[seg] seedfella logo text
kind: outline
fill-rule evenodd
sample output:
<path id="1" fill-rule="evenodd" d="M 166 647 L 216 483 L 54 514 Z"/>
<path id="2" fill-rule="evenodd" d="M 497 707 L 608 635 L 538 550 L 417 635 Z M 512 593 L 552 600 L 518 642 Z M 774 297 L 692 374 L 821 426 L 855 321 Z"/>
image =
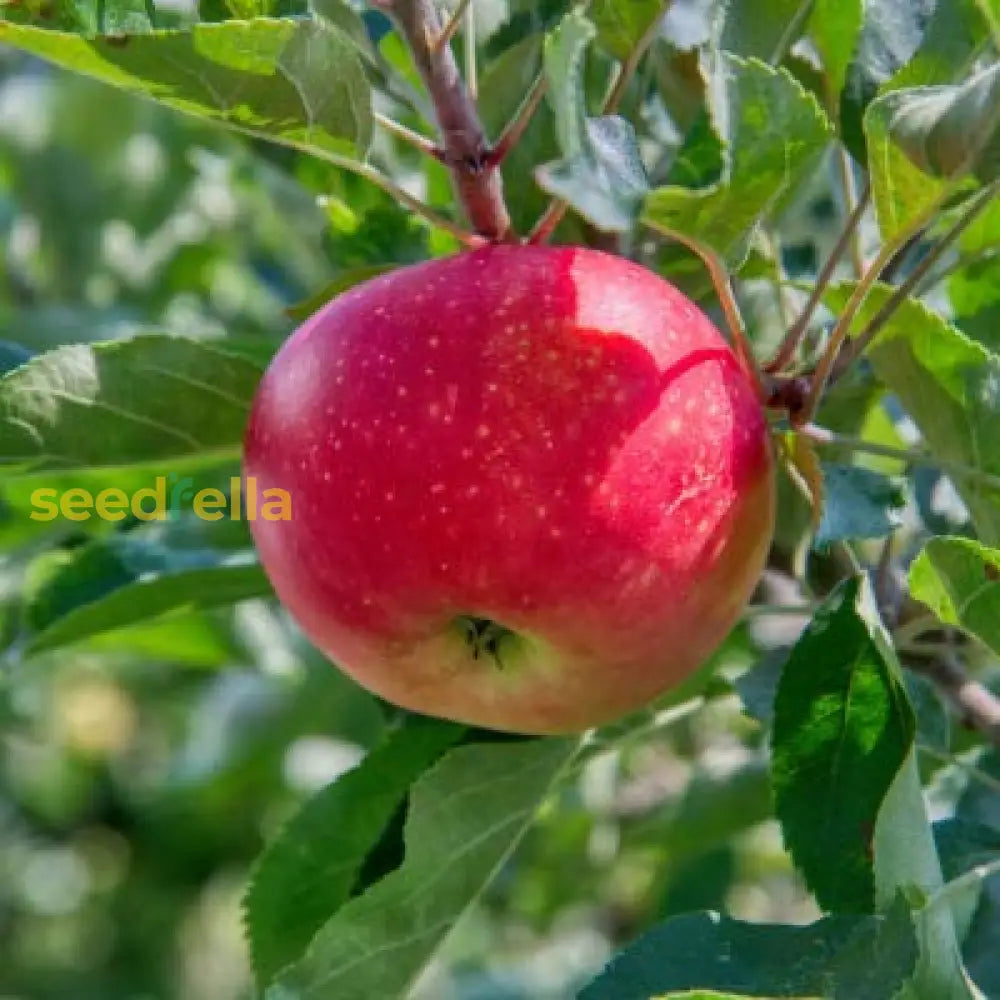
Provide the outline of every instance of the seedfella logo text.
<path id="1" fill-rule="evenodd" d="M 71 488 L 61 492 L 53 488 L 39 488 L 32 491 L 30 519 L 38 521 L 52 521 L 59 517 L 71 521 L 85 521 L 94 517 L 108 521 L 120 521 L 129 516 L 145 521 L 166 520 L 171 512 L 181 511 L 188 500 L 195 516 L 206 521 L 217 521 L 224 518 L 274 521 L 291 520 L 291 495 L 285 490 L 274 488 L 258 491 L 256 478 L 250 477 L 243 481 L 238 477 L 231 477 L 229 493 L 215 488 L 194 489 L 194 481 L 189 477 L 183 477 L 171 483 L 169 490 L 167 476 L 157 476 L 152 487 L 141 488 L 129 494 L 125 490 L 112 487 L 94 493 L 84 488 Z"/>

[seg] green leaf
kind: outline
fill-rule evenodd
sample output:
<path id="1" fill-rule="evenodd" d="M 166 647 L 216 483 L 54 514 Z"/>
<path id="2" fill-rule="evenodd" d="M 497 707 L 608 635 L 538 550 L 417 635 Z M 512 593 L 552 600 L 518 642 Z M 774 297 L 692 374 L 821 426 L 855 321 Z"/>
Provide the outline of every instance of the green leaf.
<path id="1" fill-rule="evenodd" d="M 406 852 L 402 866 L 340 909 L 315 936 L 305 956 L 283 974 L 266 993 L 267 1000 L 365 1000 L 402 997 L 464 911 L 475 900 L 522 835 L 548 791 L 576 752 L 577 742 L 553 739 L 469 745 L 452 750 L 413 785 L 404 835 Z"/>
<path id="2" fill-rule="evenodd" d="M 950 882 L 974 868 L 997 861 L 1000 857 L 1000 829 L 983 823 L 978 823 L 959 817 L 953 817 L 934 823 L 933 832 L 944 875 Z"/>
<path id="3" fill-rule="evenodd" d="M 35 469 L 71 469 L 92 466 L 126 465 L 162 460 L 238 454 L 252 396 L 262 372 L 247 360 L 227 354 L 208 343 L 161 335 L 148 335 L 129 340 L 65 346 L 38 356 L 0 379 L 0 463 Z"/>
<path id="4" fill-rule="evenodd" d="M 1000 349 L 1000 199 L 994 201 L 977 216 L 961 235 L 958 242 L 959 263 L 948 280 L 947 288 L 956 326 L 994 352 Z"/>
<path id="5" fill-rule="evenodd" d="M 867 141 L 869 170 L 874 204 L 881 234 L 884 241 L 888 242 L 897 238 L 916 220 L 927 216 L 939 201 L 947 182 L 931 178 L 915 164 L 893 137 L 894 108 L 900 98 L 892 92 L 874 101 L 869 105 L 864 117 L 864 133 Z"/>
<path id="6" fill-rule="evenodd" d="M 756 58 L 771 64 L 779 63 L 803 31 L 813 0 L 756 0 L 752 4 L 740 0 L 726 0 L 720 5 L 723 12 L 717 30 L 717 43 L 721 49 L 739 56 Z"/>
<path id="7" fill-rule="evenodd" d="M 776 810 L 789 851 L 823 909 L 853 912 L 871 912 L 875 903 L 875 882 L 870 849 L 878 810 L 913 741 L 914 721 L 897 668 L 888 660 L 877 636 L 880 626 L 867 582 L 856 578 L 842 582 L 822 605 L 792 650 L 779 683 L 773 729 L 773 778 Z"/>
<path id="8" fill-rule="evenodd" d="M 920 5 L 896 4 L 898 8 L 915 10 L 922 27 L 922 36 L 919 46 L 913 56 L 898 67 L 884 86 L 886 90 L 951 83 L 963 75 L 974 62 L 976 57 L 990 41 L 990 33 L 984 6 L 996 0 L 937 0 L 929 17 L 920 18 Z"/>
<path id="9" fill-rule="evenodd" d="M 358 765 L 312 798 L 293 818 L 259 858 L 244 900 L 245 921 L 258 983 L 269 984 L 283 968 L 300 957 L 317 931 L 349 898 L 365 860 L 418 776 L 464 733 L 463 726 L 414 716 L 393 732 Z"/>
<path id="10" fill-rule="evenodd" d="M 172 108 L 235 128 L 250 134 L 330 158 L 364 158 L 373 133 L 370 91 L 355 46 L 341 31 L 324 20 L 257 20 L 195 25 L 190 31 L 159 31 L 121 38 L 91 38 L 0 22 L 0 43 L 19 48 L 63 67 L 135 93 L 144 94 Z"/>
<path id="11" fill-rule="evenodd" d="M 916 719 L 916 736 L 920 745 L 935 750 L 940 754 L 949 754 L 951 742 L 951 714 L 937 686 L 925 677 L 907 670 L 903 677 L 907 695 Z"/>
<path id="12" fill-rule="evenodd" d="M 984 183 L 1000 177 L 1000 62 L 978 73 L 960 85 L 947 85 L 891 91 L 878 101 L 880 123 L 885 123 L 889 137 L 919 170 L 936 178 L 955 178 L 971 172 Z"/>
<path id="13" fill-rule="evenodd" d="M 649 931 L 612 960 L 603 973 L 580 993 L 579 1000 L 645 1000 L 676 995 L 683 990 L 706 989 L 746 997 L 824 998 L 828 1000 L 891 1000 L 913 970 L 918 953 L 908 908 L 900 899 L 885 917 L 830 916 L 807 927 L 742 923 L 713 913 L 688 914 L 672 918 Z"/>
<path id="14" fill-rule="evenodd" d="M 1000 358 L 973 341 L 917 300 L 910 299 L 901 304 L 867 352 L 878 377 L 897 397 L 922 434 L 934 456 L 966 470 L 964 475 L 953 472 L 957 489 L 968 506 L 977 529 L 985 544 L 1000 544 L 1000 363 Z M 888 286 L 877 285 L 870 293 L 853 326 L 858 330 L 872 318 L 893 291 Z M 834 312 L 841 310 L 854 286 L 848 284 L 830 288 L 823 298 Z"/>
<path id="15" fill-rule="evenodd" d="M 249 562 L 248 553 L 222 554 L 213 550 L 179 550 L 125 534 L 91 544 L 51 559 L 24 606 L 24 623 L 29 631 L 28 652 L 48 650 L 169 613 L 224 606 L 250 598 L 272 596 L 268 580 L 256 562 Z"/>
<path id="16" fill-rule="evenodd" d="M 773 724 L 775 698 L 782 673 L 790 651 L 787 647 L 770 650 L 758 663 L 735 679 L 734 686 L 742 701 L 745 713 L 768 727 Z"/>
<path id="17" fill-rule="evenodd" d="M 811 173 L 832 135 L 832 126 L 814 98 L 787 71 L 770 67 L 756 60 L 744 60 L 723 53 L 721 79 L 710 89 L 710 103 L 716 128 L 726 144 L 726 164 L 723 180 L 712 188 L 696 190 L 674 187 L 656 188 L 646 199 L 642 221 L 666 233 L 678 233 L 708 244 L 731 263 L 738 264 L 746 257 L 748 232 L 760 220 L 778 214 L 803 179 Z"/>
<path id="18" fill-rule="evenodd" d="M 862 0 L 815 0 L 809 18 L 807 30 L 820 55 L 825 73 L 829 107 L 836 108 L 836 102 L 844 86 L 864 19 L 864 5 Z"/>
<path id="19" fill-rule="evenodd" d="M 912 596 L 927 605 L 945 623 L 959 626 L 977 637 L 995 652 L 1000 653 L 1000 550 L 989 548 L 971 539 L 951 537 L 938 537 L 930 540 L 910 567 L 909 583 Z"/>
<path id="20" fill-rule="evenodd" d="M 910 900 L 919 901 L 914 917 L 919 947 L 919 958 L 912 980 L 896 1000 L 923 1000 L 932 996 L 936 1000 L 979 1000 L 969 986 L 963 970 L 956 931 L 956 918 L 967 919 L 967 898 L 957 899 L 955 909 L 942 894 L 945 887 L 924 800 L 914 745 L 910 749 L 883 801 L 875 827 L 873 842 L 876 899 L 878 907 L 885 911 L 902 891 Z"/>
<path id="21" fill-rule="evenodd" d="M 881 474 L 862 467 L 822 462 L 823 498 L 822 516 L 814 540 L 814 547 L 823 548 L 834 542 L 849 539 L 871 539 L 884 537 L 898 527 L 905 504 L 905 496 L 899 483 Z"/>
<path id="22" fill-rule="evenodd" d="M 619 116 L 587 117 L 585 96 L 582 79 L 586 48 L 595 35 L 594 25 L 578 12 L 565 16 L 545 41 L 544 66 L 549 83 L 548 98 L 555 114 L 557 135 L 563 159 L 537 167 L 535 175 L 540 186 L 549 193 L 565 200 L 581 215 L 599 229 L 624 232 L 632 228 L 648 186 L 633 125 Z"/>
<path id="23" fill-rule="evenodd" d="M 590 16 L 596 27 L 598 40 L 604 49 L 620 61 L 626 60 L 670 6 L 671 0 L 631 0 L 627 4 L 616 0 L 595 0 L 590 9 Z"/>
<path id="24" fill-rule="evenodd" d="M 928 0 L 919 4 L 895 0 L 866 0 L 864 23 L 849 71 L 841 105 L 843 134 L 850 150 L 859 161 L 865 161 L 865 146 L 862 133 L 862 122 L 866 107 L 882 91 L 907 87 L 953 83 L 971 65 L 976 54 L 988 38 L 988 30 L 977 0 Z"/>

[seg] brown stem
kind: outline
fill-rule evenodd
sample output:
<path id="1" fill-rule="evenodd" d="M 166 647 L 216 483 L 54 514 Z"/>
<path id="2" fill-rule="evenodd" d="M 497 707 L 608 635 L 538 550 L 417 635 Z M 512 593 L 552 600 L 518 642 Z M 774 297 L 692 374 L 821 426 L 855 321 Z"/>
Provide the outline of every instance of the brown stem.
<path id="1" fill-rule="evenodd" d="M 505 127 L 489 155 L 490 163 L 498 167 L 523 136 L 548 88 L 548 81 L 544 74 L 538 74 L 529 93 L 514 117 Z"/>
<path id="2" fill-rule="evenodd" d="M 910 670 L 928 678 L 938 688 L 961 718 L 964 724 L 980 733 L 996 746 L 1000 747 L 1000 700 L 980 682 L 970 679 L 954 652 L 946 651 L 926 660 L 909 656 L 906 665 Z"/>
<path id="3" fill-rule="evenodd" d="M 387 116 L 374 112 L 373 117 L 376 124 L 423 153 L 431 156 L 443 162 L 445 154 L 432 140 L 428 138 Z"/>
<path id="4" fill-rule="evenodd" d="M 471 0 L 459 0 L 459 3 L 449 20 L 440 33 L 434 43 L 433 47 L 437 52 L 448 44 L 457 32 L 469 7 Z"/>
<path id="5" fill-rule="evenodd" d="M 456 194 L 476 232 L 493 243 L 515 239 L 504 199 L 500 172 L 489 160 L 489 146 L 473 100 L 462 78 L 450 46 L 438 44 L 443 29 L 434 0 L 394 0 L 382 6 L 393 14 L 409 46 L 417 69 L 431 97 L 444 151 L 444 160 L 451 172 Z"/>
<path id="6" fill-rule="evenodd" d="M 773 359 L 764 367 L 767 372 L 777 372 L 786 367 L 793 358 L 839 262 L 845 251 L 850 245 L 870 201 L 871 194 L 870 185 L 866 184 L 859 197 L 857 203 L 846 221 L 832 250 L 819 274 L 801 314 L 789 330 Z"/>
<path id="7" fill-rule="evenodd" d="M 861 332 L 841 351 L 830 377 L 830 384 L 834 383 L 866 349 L 901 305 L 920 283 L 944 253 L 985 209 L 1000 190 L 1000 182 L 995 182 L 980 191 L 967 209 L 942 236 L 883 304 Z"/>

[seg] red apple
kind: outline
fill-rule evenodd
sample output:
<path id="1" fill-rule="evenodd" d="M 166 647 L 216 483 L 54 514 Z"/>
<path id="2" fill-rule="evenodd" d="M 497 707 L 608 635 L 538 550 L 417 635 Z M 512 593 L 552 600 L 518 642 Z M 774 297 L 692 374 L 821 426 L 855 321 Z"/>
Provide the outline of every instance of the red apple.
<path id="1" fill-rule="evenodd" d="M 499 729 L 529 733 L 566 733 L 604 722 L 640 706 L 694 671 L 734 625 L 760 573 L 771 538 L 774 501 L 772 459 L 763 411 L 735 356 L 709 320 L 675 288 L 632 262 L 584 248 L 493 246 L 401 269 L 355 287 L 314 314 L 283 346 L 260 384 L 246 436 L 244 475 L 256 478 L 257 491 L 279 487 L 292 495 L 291 520 L 252 522 L 260 558 L 282 602 L 317 646 L 363 686 L 409 709 Z"/>

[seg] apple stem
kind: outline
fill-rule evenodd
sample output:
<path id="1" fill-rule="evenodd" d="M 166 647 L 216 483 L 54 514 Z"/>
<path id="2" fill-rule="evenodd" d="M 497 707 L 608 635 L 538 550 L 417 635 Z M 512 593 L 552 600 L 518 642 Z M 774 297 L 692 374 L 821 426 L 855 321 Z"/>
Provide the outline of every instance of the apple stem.
<path id="1" fill-rule="evenodd" d="M 906 226 L 896 239 L 883 245 L 877 256 L 857 283 L 831 331 L 826 348 L 811 376 L 809 392 L 799 412 L 792 415 L 793 424 L 798 427 L 812 420 L 826 391 L 829 380 L 841 350 L 848 337 L 853 320 L 863 305 L 872 287 L 878 282 L 881 272 L 900 246 L 904 245 L 915 232 L 919 231 L 940 206 L 939 197 L 934 203 Z M 821 295 L 826 289 L 819 286 Z"/>
<path id="2" fill-rule="evenodd" d="M 504 199 L 500 172 L 490 160 L 490 149 L 473 98 L 460 72 L 450 45 L 440 43 L 443 34 L 451 25 L 443 28 L 434 0 L 393 0 L 380 5 L 393 14 L 410 49 L 417 70 L 422 78 L 433 103 L 443 150 L 442 161 L 449 167 L 457 197 L 476 233 L 490 242 L 512 241 L 516 239 Z"/>
<path id="3" fill-rule="evenodd" d="M 614 81 L 602 107 L 602 115 L 608 115 L 616 113 L 631 81 L 648 50 L 658 36 L 661 22 L 669 4 L 663 3 L 661 14 L 654 18 L 643 35 L 621 63 Z M 529 234 L 528 242 L 532 244 L 540 244 L 548 242 L 570 206 L 567 201 L 557 197 L 552 199 Z"/>
<path id="4" fill-rule="evenodd" d="M 777 352 L 765 367 L 765 372 L 774 373 L 786 368 L 793 358 L 819 304 L 845 251 L 850 245 L 870 202 L 871 194 L 870 185 L 866 183 L 855 206 L 846 221 L 831 252 L 818 275 L 809 297 L 800 315 L 789 329 Z"/>

